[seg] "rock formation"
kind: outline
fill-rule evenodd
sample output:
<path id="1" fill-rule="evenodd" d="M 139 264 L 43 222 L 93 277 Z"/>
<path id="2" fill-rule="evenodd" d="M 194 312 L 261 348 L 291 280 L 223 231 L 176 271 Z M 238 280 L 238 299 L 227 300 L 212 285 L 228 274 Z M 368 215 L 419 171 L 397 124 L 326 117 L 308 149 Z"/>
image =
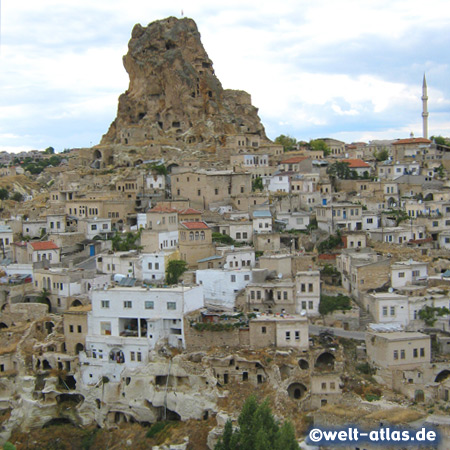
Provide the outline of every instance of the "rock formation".
<path id="1" fill-rule="evenodd" d="M 264 128 L 257 114 L 257 109 L 251 103 L 250 95 L 243 91 L 224 90 L 213 69 L 213 65 L 201 43 L 200 34 L 194 21 L 188 18 L 179 19 L 172 17 L 149 24 L 146 28 L 135 24 L 128 47 L 128 52 L 124 57 L 124 66 L 130 77 L 129 89 L 120 96 L 117 115 L 106 134 L 102 137 L 101 145 L 117 144 L 138 146 L 173 145 L 180 149 L 194 149 L 214 151 L 221 147 L 227 146 L 227 136 L 239 136 L 252 135 L 263 141 L 270 142 L 266 137 Z"/>

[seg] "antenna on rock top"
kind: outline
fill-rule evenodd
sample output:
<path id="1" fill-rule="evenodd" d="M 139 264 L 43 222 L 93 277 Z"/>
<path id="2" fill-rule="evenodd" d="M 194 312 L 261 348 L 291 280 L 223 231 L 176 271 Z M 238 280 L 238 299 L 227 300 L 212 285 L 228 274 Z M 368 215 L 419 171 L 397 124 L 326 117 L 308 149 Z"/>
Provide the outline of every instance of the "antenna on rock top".
<path id="1" fill-rule="evenodd" d="M 181 11 L 181 17 L 185 16 L 184 15 L 184 13 L 182 9 Z"/>

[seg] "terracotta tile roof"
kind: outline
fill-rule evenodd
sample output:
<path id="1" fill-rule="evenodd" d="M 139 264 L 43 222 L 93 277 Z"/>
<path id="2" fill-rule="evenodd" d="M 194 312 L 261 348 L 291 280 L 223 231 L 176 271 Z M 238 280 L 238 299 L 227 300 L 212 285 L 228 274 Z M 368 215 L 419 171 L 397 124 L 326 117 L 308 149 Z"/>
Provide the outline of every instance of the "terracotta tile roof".
<path id="1" fill-rule="evenodd" d="M 157 205 L 148 211 L 148 212 L 163 213 L 173 213 L 177 212 L 177 210 L 167 206 L 161 205 Z"/>
<path id="2" fill-rule="evenodd" d="M 392 145 L 415 144 L 430 144 L 432 141 L 428 139 L 424 138 L 409 138 L 407 139 L 400 139 L 392 143 Z"/>
<path id="3" fill-rule="evenodd" d="M 344 159 L 343 162 L 348 163 L 349 167 L 352 168 L 368 168 L 371 166 L 368 164 L 360 159 Z"/>
<path id="4" fill-rule="evenodd" d="M 209 227 L 206 223 L 202 221 L 203 222 L 182 222 L 181 225 L 190 230 L 203 229 L 209 229 Z"/>
<path id="5" fill-rule="evenodd" d="M 40 242 L 31 242 L 30 243 L 34 250 L 48 250 L 59 249 L 59 247 L 51 241 L 46 241 Z"/>
<path id="6" fill-rule="evenodd" d="M 181 215 L 199 214 L 202 214 L 202 211 L 197 210 L 192 208 L 186 208 L 184 209 L 178 210 L 178 214 Z"/>
<path id="7" fill-rule="evenodd" d="M 310 158 L 307 156 L 295 156 L 281 162 L 281 164 L 290 164 L 297 163 Z"/>

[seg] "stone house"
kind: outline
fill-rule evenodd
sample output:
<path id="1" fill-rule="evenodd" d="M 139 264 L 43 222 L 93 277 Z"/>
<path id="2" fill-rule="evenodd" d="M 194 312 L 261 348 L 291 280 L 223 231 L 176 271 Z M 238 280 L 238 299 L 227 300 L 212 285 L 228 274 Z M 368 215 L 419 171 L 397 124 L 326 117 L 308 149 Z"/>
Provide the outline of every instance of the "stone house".
<path id="1" fill-rule="evenodd" d="M 9 225 L 0 225 L 0 254 L 2 253 L 5 257 L 5 253 L 9 253 L 11 250 L 11 245 L 13 242 L 13 231 Z"/>
<path id="2" fill-rule="evenodd" d="M 190 268 L 196 268 L 198 265 L 197 261 L 215 254 L 215 248 L 212 242 L 212 232 L 209 226 L 205 222 L 201 221 L 202 222 L 184 222 L 179 224 L 179 250 L 181 259 L 187 262 Z"/>
<path id="3" fill-rule="evenodd" d="M 249 321 L 250 341 L 250 348 L 257 348 L 275 347 L 280 348 L 293 348 L 306 351 L 309 347 L 309 337 L 308 320 L 306 316 L 285 314 L 269 315 L 263 314 Z"/>
<path id="4" fill-rule="evenodd" d="M 250 283 L 246 286 L 245 301 L 244 307 L 246 311 L 255 312 L 267 312 L 271 314 L 282 313 L 295 314 L 297 311 L 297 305 L 295 289 L 295 283 L 291 280 L 277 280 L 272 281 L 268 280 L 264 282 Z"/>
<path id="5" fill-rule="evenodd" d="M 336 229 L 346 229 L 351 231 L 358 230 L 362 230 L 362 205 L 355 205 L 351 203 L 344 202 L 342 203 L 333 203 L 316 207 L 316 215 L 318 226 L 321 229 L 329 233 L 334 233 Z"/>
<path id="6" fill-rule="evenodd" d="M 256 210 L 252 212 L 253 226 L 253 233 L 271 233 L 273 230 L 273 220 L 271 212 L 268 210 Z"/>
<path id="7" fill-rule="evenodd" d="M 370 363 L 378 367 L 394 370 L 411 370 L 416 368 L 420 368 L 430 363 L 431 355 L 431 340 L 429 335 L 417 332 L 402 332 L 398 331 L 381 333 L 377 332 L 366 332 L 366 339 L 367 356 Z"/>
<path id="8" fill-rule="evenodd" d="M 251 242 L 253 233 L 253 222 L 244 220 L 239 221 L 233 221 L 221 222 L 219 225 L 219 231 L 221 234 L 225 234 L 229 236 L 234 240 L 242 243 Z"/>
<path id="9" fill-rule="evenodd" d="M 176 199 L 185 198 L 189 199 L 192 207 L 205 209 L 209 207 L 211 203 L 222 201 L 234 197 L 244 198 L 251 194 L 252 189 L 251 182 L 251 177 L 249 173 L 235 173 L 232 171 L 199 170 L 197 171 L 187 171 L 182 173 L 178 173 L 171 176 L 171 188 L 172 198 Z"/>
<path id="10" fill-rule="evenodd" d="M 278 167 L 281 171 L 288 172 L 312 172 L 312 161 L 311 157 L 305 156 L 294 156 L 280 162 Z"/>
<path id="11" fill-rule="evenodd" d="M 64 334 L 66 350 L 69 355 L 75 356 L 85 349 L 85 342 L 88 329 L 87 322 L 87 316 L 89 311 L 91 311 L 91 305 L 84 305 L 72 307 L 65 311 L 63 315 L 64 319 Z"/>
<path id="12" fill-rule="evenodd" d="M 391 286 L 397 289 L 404 286 L 418 284 L 426 282 L 428 277 L 428 264 L 429 263 L 411 260 L 405 261 L 400 261 L 392 264 L 391 269 Z"/>
<path id="13" fill-rule="evenodd" d="M 310 223 L 310 214 L 302 211 L 295 212 L 276 212 L 276 219 L 279 223 L 283 222 L 286 230 L 306 230 Z"/>
<path id="14" fill-rule="evenodd" d="M 135 250 L 133 251 L 109 252 L 98 255 L 96 261 L 97 270 L 102 273 L 112 275 L 119 274 L 130 277 L 142 279 L 142 269 L 140 256 Z"/>
<path id="15" fill-rule="evenodd" d="M 51 241 L 35 241 L 31 242 L 17 242 L 12 244 L 13 253 L 13 257 L 15 261 L 20 264 L 26 264 L 39 262 L 44 260 L 51 264 L 57 264 L 60 262 L 61 252 L 59 247 Z"/>
<path id="16" fill-rule="evenodd" d="M 338 402 L 342 395 L 341 380 L 338 374 L 332 373 L 314 373 L 311 377 L 311 408 L 319 408 L 327 404 L 333 404 Z"/>
<path id="17" fill-rule="evenodd" d="M 338 270 L 342 276 L 342 286 L 355 297 L 358 298 L 361 293 L 382 287 L 390 282 L 390 260 L 382 256 L 378 255 L 370 249 L 357 248 L 355 249 L 343 249 L 336 259 L 336 265 Z"/>
<path id="18" fill-rule="evenodd" d="M 78 231 L 84 233 L 86 239 L 92 239 L 96 238 L 105 239 L 111 238 L 114 233 L 112 229 L 112 220 L 109 218 L 101 218 L 93 217 L 95 218 L 81 219 L 77 220 Z"/>

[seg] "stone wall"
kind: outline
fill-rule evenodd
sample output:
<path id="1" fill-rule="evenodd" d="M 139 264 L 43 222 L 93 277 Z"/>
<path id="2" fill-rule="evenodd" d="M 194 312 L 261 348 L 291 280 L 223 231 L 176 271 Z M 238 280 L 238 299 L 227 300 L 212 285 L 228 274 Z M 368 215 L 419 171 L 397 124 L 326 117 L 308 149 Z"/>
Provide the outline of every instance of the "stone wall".
<path id="1" fill-rule="evenodd" d="M 189 351 L 196 351 L 209 349 L 215 347 L 238 347 L 249 346 L 250 341 L 248 329 L 233 329 L 229 331 L 210 331 L 206 330 L 202 331 L 197 330 L 185 321 L 185 335 L 186 349 Z"/>

